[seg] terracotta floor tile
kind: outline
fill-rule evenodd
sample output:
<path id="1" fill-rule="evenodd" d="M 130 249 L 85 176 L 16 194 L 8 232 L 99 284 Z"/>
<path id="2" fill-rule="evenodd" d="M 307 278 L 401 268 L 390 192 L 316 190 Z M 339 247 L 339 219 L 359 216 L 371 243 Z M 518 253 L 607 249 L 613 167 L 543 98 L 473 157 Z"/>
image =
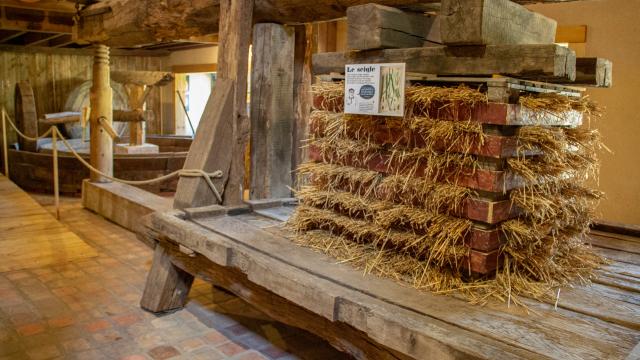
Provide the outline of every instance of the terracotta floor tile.
<path id="1" fill-rule="evenodd" d="M 180 352 L 175 348 L 171 346 L 159 346 L 150 350 L 148 353 L 154 360 L 162 360 L 171 358 L 180 355 Z"/>
<path id="2" fill-rule="evenodd" d="M 98 332 L 107 329 L 111 327 L 111 324 L 106 320 L 102 319 L 100 320 L 92 321 L 84 326 L 85 330 L 92 333 Z"/>
<path id="3" fill-rule="evenodd" d="M 217 346 L 217 349 L 224 354 L 230 357 L 241 353 L 245 351 L 246 349 L 242 346 L 241 345 L 231 341 Z"/>
<path id="4" fill-rule="evenodd" d="M 45 327 L 44 324 L 40 323 L 30 323 L 32 324 L 28 324 L 20 326 L 16 329 L 20 335 L 25 336 L 30 336 L 35 335 L 41 333 L 45 331 Z"/>

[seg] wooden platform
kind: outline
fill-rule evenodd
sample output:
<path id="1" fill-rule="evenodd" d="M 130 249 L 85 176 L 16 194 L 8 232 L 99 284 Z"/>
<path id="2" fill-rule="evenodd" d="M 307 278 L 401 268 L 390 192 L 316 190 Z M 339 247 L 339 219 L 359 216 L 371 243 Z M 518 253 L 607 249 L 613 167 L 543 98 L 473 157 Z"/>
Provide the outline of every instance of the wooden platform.
<path id="1" fill-rule="evenodd" d="M 281 227 L 293 208 L 289 206 L 270 208 L 263 203 L 254 213 L 242 208 L 227 209 L 215 206 L 203 211 L 190 211 L 191 221 L 185 212 L 154 213 L 145 219 L 146 231 L 140 236 L 158 242 L 153 269 L 148 279 L 142 306 L 154 312 L 182 307 L 181 298 L 195 275 L 223 286 L 280 321 L 303 328 L 324 337 L 335 346 L 359 358 L 391 359 L 422 358 L 445 359 L 518 359 L 623 359 L 637 355 L 640 338 L 640 239 L 605 233 L 593 234 L 592 241 L 598 251 L 612 259 L 614 263 L 599 272 L 599 277 L 592 286 L 562 289 L 556 311 L 553 304 L 526 301 L 530 309 L 495 303 L 483 307 L 472 305 L 456 297 L 422 292 L 376 276 L 363 274 L 322 254 L 295 245 L 287 237 L 292 236 Z"/>
<path id="2" fill-rule="evenodd" d="M 73 260 L 97 256 L 95 250 L 87 244 L 64 225 L 59 222 L 26 193 L 5 177 L 0 174 L 0 260 L 0 272 L 5 272 L 63 263 Z"/>

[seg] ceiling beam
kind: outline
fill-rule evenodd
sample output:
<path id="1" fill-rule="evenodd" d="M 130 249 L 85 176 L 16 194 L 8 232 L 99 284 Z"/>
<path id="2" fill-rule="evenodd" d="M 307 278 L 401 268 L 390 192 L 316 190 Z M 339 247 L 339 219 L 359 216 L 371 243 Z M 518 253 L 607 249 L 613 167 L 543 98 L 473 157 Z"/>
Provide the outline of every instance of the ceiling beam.
<path id="1" fill-rule="evenodd" d="M 28 46 L 48 46 L 49 41 L 53 40 L 60 37 L 67 35 L 63 33 L 56 33 L 52 34 L 48 33 L 29 33 L 23 37 L 23 45 Z"/>
<path id="2" fill-rule="evenodd" d="M 220 8 L 220 0 L 205 0 L 175 1 L 173 5 L 155 0 L 105 0 L 87 6 L 82 12 L 83 16 L 78 27 L 76 40 L 80 43 L 102 42 L 113 47 L 130 47 L 150 45 L 173 40 L 185 40 L 191 37 L 217 33 Z M 323 21 L 345 17 L 347 7 L 368 3 L 372 0 L 315 0 L 311 7 L 308 0 L 254 0 L 255 5 L 253 13 L 255 22 L 275 22 L 287 24 L 298 24 L 306 22 Z M 421 9 L 426 5 L 430 9 L 438 9 L 432 6 L 441 0 L 376 0 L 378 4 L 402 8 Z M 553 3 L 571 0 L 514 0 L 519 3 Z"/>
<path id="3" fill-rule="evenodd" d="M 4 36 L 0 38 L 0 43 L 4 43 L 18 37 L 23 35 L 26 34 L 26 31 L 6 30 L 10 34 L 2 35 Z"/>
<path id="4" fill-rule="evenodd" d="M 74 14 L 54 11 L 30 9 L 16 8 L 4 6 L 0 6 L 0 29 L 20 31 L 71 34 L 73 31 L 73 24 L 72 17 Z"/>
<path id="5" fill-rule="evenodd" d="M 49 41 L 49 47 L 58 48 L 65 47 L 75 43 L 71 34 L 62 34 L 62 36 L 58 38 Z"/>

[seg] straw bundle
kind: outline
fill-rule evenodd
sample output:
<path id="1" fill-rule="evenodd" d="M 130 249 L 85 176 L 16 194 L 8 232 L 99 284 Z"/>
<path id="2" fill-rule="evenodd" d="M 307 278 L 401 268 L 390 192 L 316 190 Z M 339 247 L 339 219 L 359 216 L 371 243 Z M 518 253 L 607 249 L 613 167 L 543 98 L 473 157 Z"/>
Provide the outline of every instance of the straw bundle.
<path id="1" fill-rule="evenodd" d="M 491 162 L 476 155 L 487 139 L 485 126 L 473 119 L 473 108 L 488 102 L 486 94 L 464 86 L 452 87 L 412 86 L 406 89 L 405 117 L 399 118 L 342 114 L 344 93 L 342 83 L 321 83 L 313 87 L 316 110 L 311 113 L 311 137 L 308 143 L 314 161 L 301 165 L 297 172 L 303 186 L 295 193 L 302 203 L 287 223 L 298 235 L 293 239 L 300 244 L 319 250 L 365 271 L 394 279 L 417 288 L 441 293 L 458 292 L 474 303 L 483 303 L 492 298 L 522 305 L 521 296 L 543 299 L 553 297 L 558 286 L 588 281 L 604 260 L 585 246 L 582 238 L 588 230 L 596 205 L 602 194 L 583 185 L 583 181 L 598 174 L 598 153 L 604 146 L 597 131 L 586 128 L 553 127 L 542 124 L 509 129 L 517 144 L 517 156 Z M 507 219 L 489 227 L 501 233 L 500 266 L 493 272 L 481 274 L 470 272 L 470 259 L 474 250 L 469 247 L 469 237 L 479 226 L 465 217 L 468 201 L 483 197 L 510 202 L 512 208 Z M 536 115 L 566 116 L 572 112 L 584 114 L 587 118 L 601 116 L 602 110 L 587 97 L 569 97 L 557 94 L 528 94 L 520 97 L 519 104 Z M 460 179 L 472 177 L 487 164 L 521 180 L 522 186 L 508 192 L 487 194 L 460 185 Z"/>

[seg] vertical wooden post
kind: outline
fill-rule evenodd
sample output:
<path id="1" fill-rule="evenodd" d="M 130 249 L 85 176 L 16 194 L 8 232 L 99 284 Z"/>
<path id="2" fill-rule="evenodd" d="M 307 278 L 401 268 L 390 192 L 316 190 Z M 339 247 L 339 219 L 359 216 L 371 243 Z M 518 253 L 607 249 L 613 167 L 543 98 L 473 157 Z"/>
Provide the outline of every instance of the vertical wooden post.
<path id="1" fill-rule="evenodd" d="M 242 186 L 244 179 L 244 154 L 249 136 L 249 120 L 247 114 L 247 92 L 248 54 L 251 36 L 254 0 L 220 0 L 220 9 L 219 32 L 220 41 L 219 46 L 218 77 L 234 80 L 235 84 L 235 101 L 234 116 L 229 121 L 233 121 L 233 142 L 232 149 L 219 149 L 213 148 L 208 151 L 227 151 L 231 150 L 232 158 L 228 181 L 224 191 L 224 205 L 237 205 L 242 203 Z"/>
<path id="2" fill-rule="evenodd" d="M 295 29 L 272 23 L 262 23 L 254 25 L 253 40 L 251 88 L 251 199 L 257 199 L 290 197 L 292 149 L 294 118 L 294 45 Z"/>
<path id="3" fill-rule="evenodd" d="M 311 84 L 312 82 L 312 71 L 311 64 L 313 41 L 313 27 L 311 24 L 295 25 L 295 44 L 294 67 L 294 93 L 293 97 L 294 105 L 293 143 L 292 162 L 292 170 L 294 170 L 307 159 L 307 152 L 304 146 L 304 140 L 308 138 L 308 122 L 312 104 Z M 292 184 L 296 184 L 296 177 L 295 172 L 292 172 Z"/>
<path id="4" fill-rule="evenodd" d="M 2 138 L 3 144 L 2 142 L 4 169 L 4 175 L 8 178 L 9 178 L 9 174 L 8 153 L 7 135 L 6 120 L 6 112 L 4 108 L 2 108 Z"/>
<path id="5" fill-rule="evenodd" d="M 124 86 L 127 92 L 129 101 L 129 107 L 134 110 L 144 110 L 145 85 L 135 84 L 125 84 Z M 129 145 L 135 146 L 144 144 L 146 140 L 145 131 L 145 121 L 140 122 L 133 122 L 129 123 L 130 137 Z"/>
<path id="6" fill-rule="evenodd" d="M 58 131 L 54 124 L 52 131 L 52 145 L 53 165 L 54 199 L 55 206 L 56 212 L 56 219 L 60 220 L 59 201 L 59 183 L 58 160 L 58 154 L 57 145 Z"/>
<path id="7" fill-rule="evenodd" d="M 90 162 L 93 167 L 105 174 L 113 176 L 113 140 L 103 126 L 100 119 L 108 125 L 112 124 L 113 111 L 112 106 L 112 90 L 110 86 L 109 51 L 109 47 L 102 45 L 96 45 L 93 66 L 93 82 L 90 94 L 91 113 L 90 122 Z M 91 181 L 96 182 L 108 182 L 108 179 L 92 171 L 91 176 Z"/>

